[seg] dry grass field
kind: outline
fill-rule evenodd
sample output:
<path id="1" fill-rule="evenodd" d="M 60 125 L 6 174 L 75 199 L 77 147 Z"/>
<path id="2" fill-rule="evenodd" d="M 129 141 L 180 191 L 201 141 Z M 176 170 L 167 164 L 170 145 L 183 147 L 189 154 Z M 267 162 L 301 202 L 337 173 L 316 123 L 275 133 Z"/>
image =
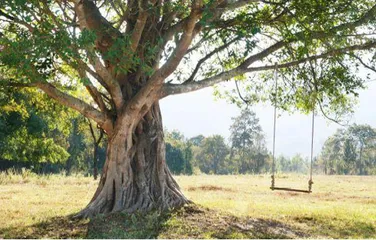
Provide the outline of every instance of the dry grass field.
<path id="1" fill-rule="evenodd" d="M 18 175 L 0 173 L 0 238 L 128 238 L 145 238 L 149 237 L 170 238 L 330 238 L 376 238 L 376 176 L 314 176 L 313 194 L 273 191 L 269 189 L 270 175 L 245 175 L 223 176 L 204 175 L 196 176 L 176 176 L 177 180 L 187 197 L 194 201 L 199 206 L 187 208 L 164 215 L 155 212 L 147 216 L 141 215 L 130 216 L 121 214 L 109 216 L 101 216 L 93 220 L 73 220 L 69 217 L 85 206 L 95 190 L 97 182 L 88 177 L 78 176 L 65 177 L 61 175 L 37 176 L 28 172 Z M 283 186 L 306 188 L 307 180 L 305 176 L 293 175 L 279 175 L 276 185 Z"/>

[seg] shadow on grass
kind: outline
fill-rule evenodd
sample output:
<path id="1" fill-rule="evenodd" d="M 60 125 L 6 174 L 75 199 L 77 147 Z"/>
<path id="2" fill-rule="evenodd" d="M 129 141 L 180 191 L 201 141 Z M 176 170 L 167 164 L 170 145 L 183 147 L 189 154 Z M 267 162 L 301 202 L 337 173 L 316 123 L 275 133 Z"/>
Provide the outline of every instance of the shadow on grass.
<path id="1" fill-rule="evenodd" d="M 12 227 L 8 228 L 0 229 L 0 238 L 10 238 L 15 239 L 26 238 L 30 239 L 31 238 L 35 239 L 36 238 L 85 238 L 87 235 L 87 227 L 90 220 L 84 219 L 72 219 L 71 216 L 66 216 L 62 217 L 54 217 L 36 224 L 28 226 Z"/>
<path id="2" fill-rule="evenodd" d="M 288 224 L 273 220 L 231 216 L 225 213 L 195 205 L 191 205 L 165 213 L 161 213 L 157 211 L 146 214 L 137 213 L 133 214 L 118 213 L 106 215 L 102 215 L 90 220 L 85 220 L 73 219 L 69 216 L 61 217 L 55 217 L 45 221 L 29 226 L 23 226 L 7 228 L 0 228 L 0 238 L 112 238 L 131 238 L 135 239 L 150 238 L 178 239 L 199 238 L 255 238 L 259 239 L 272 238 L 276 239 L 287 238 L 306 238 L 317 237 L 340 238 L 376 238 L 376 227 L 369 223 L 354 220 L 334 219 L 327 219 L 311 217 L 302 217 L 294 218 L 293 222 L 298 223 L 299 227 L 293 223 Z"/>
<path id="3" fill-rule="evenodd" d="M 226 215 L 216 211 L 197 206 L 192 205 L 171 212 L 162 214 L 158 212 L 154 212 L 146 214 L 135 214 L 131 215 L 125 214 L 113 214 L 106 216 L 100 216 L 94 219 L 89 223 L 88 232 L 88 238 L 162 238 L 166 239 L 211 238 L 299 238 L 308 237 L 303 233 L 287 225 L 280 222 L 262 219 L 240 218 Z"/>
<path id="4" fill-rule="evenodd" d="M 299 238 L 308 237 L 300 231 L 280 222 L 262 219 L 240 218 L 232 216 L 213 210 L 194 205 L 190 205 L 167 213 L 163 213 L 156 211 L 146 214 L 131 214 L 119 213 L 106 215 L 102 215 L 90 220 L 86 220 L 72 219 L 71 216 L 57 217 L 29 226 L 15 227 L 0 229 L 0 238 L 94 238 L 98 239 L 107 238 L 130 238 L 134 239 L 155 238 L 175 239 L 200 238 Z"/>

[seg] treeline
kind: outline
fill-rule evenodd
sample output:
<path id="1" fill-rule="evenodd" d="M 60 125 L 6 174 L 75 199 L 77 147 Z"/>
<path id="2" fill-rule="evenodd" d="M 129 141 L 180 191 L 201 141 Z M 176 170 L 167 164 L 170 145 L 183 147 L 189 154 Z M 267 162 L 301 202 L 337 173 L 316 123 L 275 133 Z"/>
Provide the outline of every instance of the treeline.
<path id="1" fill-rule="evenodd" d="M 218 135 L 214 135 L 206 137 L 201 135 L 188 139 L 181 133 L 177 131 L 165 131 L 166 139 L 166 160 L 172 172 L 176 174 L 190 174 L 194 173 L 219 174 L 232 174 L 261 173 L 268 172 L 271 167 L 271 159 L 269 154 L 265 145 L 265 136 L 259 124 L 259 120 L 253 111 L 246 109 L 241 112 L 240 116 L 233 119 L 233 123 L 230 129 L 231 131 L 230 143 L 228 144 L 222 136 Z"/>
<path id="2" fill-rule="evenodd" d="M 100 173 L 104 163 L 107 141 L 104 133 L 91 122 L 72 111 L 56 104 L 41 93 L 33 89 L 26 89 L 16 91 L 0 92 L 0 170 L 28 168 L 37 173 L 51 173 L 64 172 L 68 175 L 72 173 L 81 173 L 96 176 Z M 190 138 L 175 130 L 171 131 L 165 130 L 166 150 L 166 162 L 174 174 L 251 174 L 270 173 L 272 168 L 272 156 L 266 146 L 265 135 L 254 112 L 248 109 L 243 109 L 238 117 L 233 118 L 233 123 L 230 128 L 231 137 L 227 140 L 222 136 L 218 135 L 206 136 L 200 135 Z M 376 130 L 368 125 L 354 125 L 344 129 L 340 129 L 326 141 L 319 156 L 315 157 L 313 164 L 314 173 L 333 174 L 352 174 L 365 175 L 376 174 Z M 277 172 L 290 172 L 307 173 L 310 168 L 310 163 L 309 159 L 299 154 L 292 157 L 278 156 L 275 161 L 275 168 Z"/>
<path id="3" fill-rule="evenodd" d="M 180 132 L 176 130 L 170 131 L 165 130 L 166 140 L 166 159 L 171 171 L 175 174 L 184 174 L 186 175 L 203 173 L 208 174 L 255 174 L 270 173 L 272 170 L 272 157 L 270 153 L 266 151 L 262 152 L 254 151 L 244 152 L 244 156 L 236 153 L 229 143 L 226 143 L 225 139 L 219 135 L 214 135 L 206 137 L 201 134 L 192 138 L 187 138 Z M 275 161 L 276 167 L 276 172 L 293 173 L 300 173 L 304 174 L 308 172 L 310 165 L 309 159 L 304 157 L 299 153 L 292 157 L 278 156 Z"/>
<path id="4" fill-rule="evenodd" d="M 206 173 L 209 174 L 249 174 L 270 173 L 272 170 L 272 157 L 265 145 L 265 138 L 255 113 L 249 110 L 243 110 L 239 116 L 233 119 L 233 123 L 230 129 L 231 135 L 228 144 L 222 136 L 216 135 L 205 137 L 201 135 L 188 139 L 183 136 L 179 131 L 166 132 L 166 137 L 167 144 L 166 153 L 167 161 L 172 170 L 176 174 Z M 343 175 L 347 174 L 356 175 L 376 175 L 376 130 L 368 125 L 357 125 L 355 124 L 343 129 L 338 129 L 336 133 L 328 138 L 323 146 L 321 153 L 313 159 L 312 166 L 314 174 L 330 174 Z M 303 157 L 300 153 L 292 157 L 277 156 L 275 160 L 275 168 L 276 172 L 290 173 L 300 173 L 307 174 L 311 167 L 311 163 L 309 157 Z"/>
<path id="5" fill-rule="evenodd" d="M 207 137 L 200 135 L 190 138 L 186 138 L 183 134 L 176 130 L 170 132 L 165 129 L 166 141 L 166 160 L 172 172 L 176 174 L 190 174 L 195 173 L 218 174 L 251 174 L 270 173 L 272 168 L 272 157 L 266 146 L 265 135 L 254 112 L 248 109 L 243 109 L 238 117 L 233 118 L 233 123 L 230 128 L 231 134 L 228 142 L 221 135 L 213 135 Z M 291 158 L 280 156 L 276 159 L 276 171 L 281 172 L 291 172 L 306 173 L 309 168 L 309 163 L 307 159 L 298 154 Z"/>

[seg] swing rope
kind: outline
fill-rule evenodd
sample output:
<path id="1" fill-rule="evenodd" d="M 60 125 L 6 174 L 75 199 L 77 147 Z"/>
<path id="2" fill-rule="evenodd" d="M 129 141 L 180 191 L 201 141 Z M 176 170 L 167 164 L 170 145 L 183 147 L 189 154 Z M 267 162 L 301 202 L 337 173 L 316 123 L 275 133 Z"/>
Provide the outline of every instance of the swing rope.
<path id="1" fill-rule="evenodd" d="M 274 76 L 275 84 L 274 107 L 274 114 L 273 133 L 273 150 L 272 155 L 273 153 L 272 170 L 272 177 L 271 175 L 272 180 L 271 185 L 271 189 L 274 190 L 275 186 L 275 146 L 276 132 L 276 128 L 277 110 L 277 91 L 278 87 L 277 74 L 277 69 L 275 69 Z"/>
<path id="2" fill-rule="evenodd" d="M 311 137 L 310 170 L 310 174 L 308 184 L 308 190 L 295 189 L 289 188 L 275 187 L 275 149 L 276 131 L 277 109 L 277 102 L 278 84 L 278 80 L 277 82 L 278 77 L 277 68 L 275 68 L 274 77 L 275 82 L 274 103 L 274 116 L 273 139 L 272 166 L 271 185 L 270 189 L 274 191 L 275 190 L 291 191 L 295 192 L 310 193 L 312 192 L 313 178 L 312 180 L 313 170 L 313 160 L 314 140 L 315 118 L 315 110 L 313 107 L 312 116 L 312 122 Z"/>
<path id="3" fill-rule="evenodd" d="M 308 183 L 308 191 L 311 192 L 312 192 L 312 188 L 313 182 L 312 178 L 313 170 L 313 158 L 314 142 L 314 138 L 315 120 L 315 110 L 313 107 L 312 116 L 312 123 L 311 140 L 311 148 L 310 165 L 310 177 Z"/>

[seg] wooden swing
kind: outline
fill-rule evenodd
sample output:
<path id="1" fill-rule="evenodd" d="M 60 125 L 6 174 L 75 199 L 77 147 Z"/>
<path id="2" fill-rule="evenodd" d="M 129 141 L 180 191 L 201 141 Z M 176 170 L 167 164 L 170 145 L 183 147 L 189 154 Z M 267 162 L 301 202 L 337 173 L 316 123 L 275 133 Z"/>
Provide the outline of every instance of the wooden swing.
<path id="1" fill-rule="evenodd" d="M 275 69 L 275 95 L 274 114 L 274 118 L 273 139 L 273 156 L 271 181 L 271 185 L 270 189 L 274 191 L 276 190 L 285 191 L 297 192 L 306 193 L 311 193 L 312 191 L 313 180 L 312 179 L 313 158 L 314 136 L 314 128 L 315 112 L 313 109 L 312 114 L 312 126 L 311 141 L 311 145 L 310 166 L 310 175 L 308 183 L 308 190 L 302 189 L 298 189 L 282 187 L 276 187 L 275 184 L 275 148 L 276 130 L 277 108 L 276 104 L 277 100 L 277 69 Z"/>

